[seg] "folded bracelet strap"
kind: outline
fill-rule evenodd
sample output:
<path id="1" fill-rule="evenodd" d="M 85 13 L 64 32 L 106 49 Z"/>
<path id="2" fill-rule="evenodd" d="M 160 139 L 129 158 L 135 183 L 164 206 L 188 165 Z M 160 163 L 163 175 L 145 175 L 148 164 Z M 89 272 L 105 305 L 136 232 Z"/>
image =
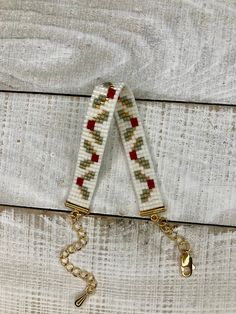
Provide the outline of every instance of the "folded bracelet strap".
<path id="1" fill-rule="evenodd" d="M 189 277 L 192 273 L 193 266 L 190 254 L 190 244 L 185 238 L 177 234 L 173 226 L 163 217 L 159 213 L 165 210 L 158 186 L 152 161 L 134 97 L 129 88 L 123 83 L 113 84 L 109 82 L 98 86 L 94 89 L 84 123 L 81 141 L 73 181 L 65 206 L 71 209 L 71 220 L 73 229 L 77 232 L 78 240 L 65 248 L 60 255 L 61 262 L 64 267 L 75 276 L 83 279 L 87 284 L 86 288 L 76 301 L 76 306 L 81 306 L 87 296 L 95 292 L 97 284 L 93 274 L 74 266 L 69 260 L 69 255 L 80 249 L 86 244 L 88 239 L 86 233 L 81 224 L 80 219 L 83 216 L 89 214 L 90 205 L 94 192 L 113 116 L 115 117 L 125 151 L 129 167 L 134 188 L 137 198 L 141 216 L 149 216 L 154 223 L 159 225 L 160 229 L 171 239 L 175 241 L 180 251 L 181 272 L 184 277 Z"/>

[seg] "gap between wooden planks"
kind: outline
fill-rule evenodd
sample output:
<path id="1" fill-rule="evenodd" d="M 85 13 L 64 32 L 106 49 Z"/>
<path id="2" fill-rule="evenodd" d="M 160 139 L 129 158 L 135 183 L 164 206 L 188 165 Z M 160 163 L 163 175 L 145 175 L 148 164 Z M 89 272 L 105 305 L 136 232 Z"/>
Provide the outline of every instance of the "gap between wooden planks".
<path id="1" fill-rule="evenodd" d="M 40 211 L 47 215 L 50 215 L 50 213 L 55 214 L 65 214 L 67 215 L 71 212 L 67 209 L 63 210 L 59 209 L 45 208 L 27 207 L 23 206 L 16 206 L 8 204 L 0 204 L 0 212 L 6 209 L 13 209 L 20 210 L 20 209 L 31 212 L 36 211 Z M 236 226 L 230 225 L 215 224 L 205 223 L 192 222 L 180 221 L 174 221 L 169 219 L 167 220 L 175 226 L 183 225 L 202 226 L 225 228 L 227 228 L 232 231 L 236 229 Z M 150 218 L 146 217 L 136 216 L 138 217 L 126 216 L 122 216 L 113 214 L 109 214 L 95 213 L 91 212 L 88 217 L 101 218 L 106 218 L 121 219 L 119 218 L 128 219 L 135 219 L 137 220 L 150 222 Z M 162 215 L 166 217 L 166 213 L 162 213 Z"/>
<path id="2" fill-rule="evenodd" d="M 212 103 L 206 102 L 191 101 L 187 101 L 164 99 L 159 99 L 161 98 L 155 99 L 141 98 L 135 97 L 136 102 L 149 102 L 164 103 L 168 104 L 169 103 L 174 103 L 186 105 L 186 104 L 193 105 L 205 105 L 210 106 L 208 105 L 217 106 L 221 106 L 228 107 L 236 106 L 236 104 L 234 103 L 227 104 L 218 102 L 217 103 L 211 102 Z M 74 97 L 79 97 L 86 98 L 90 99 L 91 95 L 82 94 L 74 93 L 66 93 L 48 92 L 44 92 L 25 90 L 12 90 L 2 89 L 1 88 L 0 93 L 7 93 L 24 94 L 41 95 L 69 97 L 71 96 Z"/>

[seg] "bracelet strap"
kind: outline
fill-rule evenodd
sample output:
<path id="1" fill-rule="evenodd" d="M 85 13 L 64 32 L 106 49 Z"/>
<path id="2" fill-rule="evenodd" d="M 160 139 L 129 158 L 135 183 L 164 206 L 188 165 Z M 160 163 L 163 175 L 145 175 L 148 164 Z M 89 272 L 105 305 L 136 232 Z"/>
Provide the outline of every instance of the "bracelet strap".
<path id="1" fill-rule="evenodd" d="M 136 103 L 132 91 L 123 83 L 112 84 L 110 83 L 103 83 L 105 84 L 96 86 L 91 97 L 86 117 L 84 122 L 82 136 L 72 185 L 65 205 L 70 208 L 75 210 L 78 205 L 80 211 L 84 207 L 84 213 L 88 213 L 96 185 L 107 140 L 111 127 L 113 116 L 115 116 L 127 160 L 137 198 L 141 216 L 151 215 L 153 211 L 163 211 L 164 207 L 158 186 L 152 161 Z"/>

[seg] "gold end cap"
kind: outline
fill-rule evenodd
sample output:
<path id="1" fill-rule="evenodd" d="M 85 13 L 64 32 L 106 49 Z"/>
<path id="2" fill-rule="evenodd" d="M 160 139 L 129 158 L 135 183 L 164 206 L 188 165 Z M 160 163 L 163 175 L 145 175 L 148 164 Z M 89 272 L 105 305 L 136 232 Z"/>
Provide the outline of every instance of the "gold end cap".
<path id="1" fill-rule="evenodd" d="M 72 203 L 67 200 L 66 200 L 64 204 L 65 206 L 66 207 L 71 209 L 72 210 L 77 210 L 79 213 L 87 215 L 87 213 L 88 215 L 90 211 L 89 209 L 76 204 Z"/>
<path id="2" fill-rule="evenodd" d="M 152 216 L 154 214 L 155 214 L 166 211 L 166 208 L 163 206 L 159 207 L 146 210 L 142 210 L 140 211 L 140 215 L 141 217 Z"/>

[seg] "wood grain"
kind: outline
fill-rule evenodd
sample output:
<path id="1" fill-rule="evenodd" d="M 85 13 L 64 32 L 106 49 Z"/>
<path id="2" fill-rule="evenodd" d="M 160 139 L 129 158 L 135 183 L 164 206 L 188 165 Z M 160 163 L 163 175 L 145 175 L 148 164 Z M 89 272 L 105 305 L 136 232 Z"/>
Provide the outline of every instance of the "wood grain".
<path id="1" fill-rule="evenodd" d="M 236 243 L 236 234 L 226 228 L 219 227 L 193 226 L 178 227 L 179 231 L 189 234 L 193 246 L 196 269 L 192 277 L 185 279 L 180 276 L 178 266 L 178 253 L 170 241 L 161 234 L 155 226 L 144 221 L 126 219 L 102 218 L 95 218 L 90 217 L 83 220 L 90 238 L 88 245 L 74 257 L 74 262 L 84 268 L 94 272 L 99 283 L 97 291 L 81 309 L 79 313 L 116 314 L 140 314 L 167 313 L 232 314 L 236 312 L 236 300 L 235 296 L 236 282 L 236 257 L 233 247 Z M 0 214 L 0 235 L 1 239 L 0 272 L 0 303 L 1 313 L 8 314 L 69 314 L 78 313 L 78 309 L 74 308 L 74 300 L 84 286 L 82 281 L 67 273 L 59 263 L 58 258 L 61 249 L 68 243 L 75 239 L 70 227 L 63 214 L 46 214 L 41 211 L 30 212 L 26 210 L 7 209 Z"/>
<path id="2" fill-rule="evenodd" d="M 6 90 L 19 90 L 90 95 L 94 85 L 104 80 L 125 80 L 135 92 L 135 96 L 144 99 L 182 100 L 189 101 L 235 104 L 236 88 L 235 66 L 236 44 L 236 8 L 234 0 L 216 1 L 197 0 L 193 1 L 171 0 L 160 0 L 134 1 L 118 0 L 105 1 L 95 0 L 90 2 L 83 0 L 75 1 L 57 0 L 7 0 L 1 0 L 0 5 L 0 69 L 0 88 Z"/>
<path id="3" fill-rule="evenodd" d="M 236 156 L 235 107 L 226 106 L 207 106 L 172 103 L 148 102 L 141 101 L 138 105 L 153 158 L 161 189 L 165 202 L 168 208 L 167 215 L 171 220 L 216 224 L 235 225 L 236 196 L 235 192 L 236 182 Z M 88 104 L 89 98 L 8 93 L 0 93 L 0 126 L 1 130 L 0 155 L 0 203 L 21 206 L 61 209 L 66 209 L 63 205 L 70 187 L 77 158 L 82 124 Z M 138 210 L 132 185 L 116 126 L 109 139 L 99 179 L 92 206 L 92 212 L 97 213 L 130 216 L 138 216 Z"/>

